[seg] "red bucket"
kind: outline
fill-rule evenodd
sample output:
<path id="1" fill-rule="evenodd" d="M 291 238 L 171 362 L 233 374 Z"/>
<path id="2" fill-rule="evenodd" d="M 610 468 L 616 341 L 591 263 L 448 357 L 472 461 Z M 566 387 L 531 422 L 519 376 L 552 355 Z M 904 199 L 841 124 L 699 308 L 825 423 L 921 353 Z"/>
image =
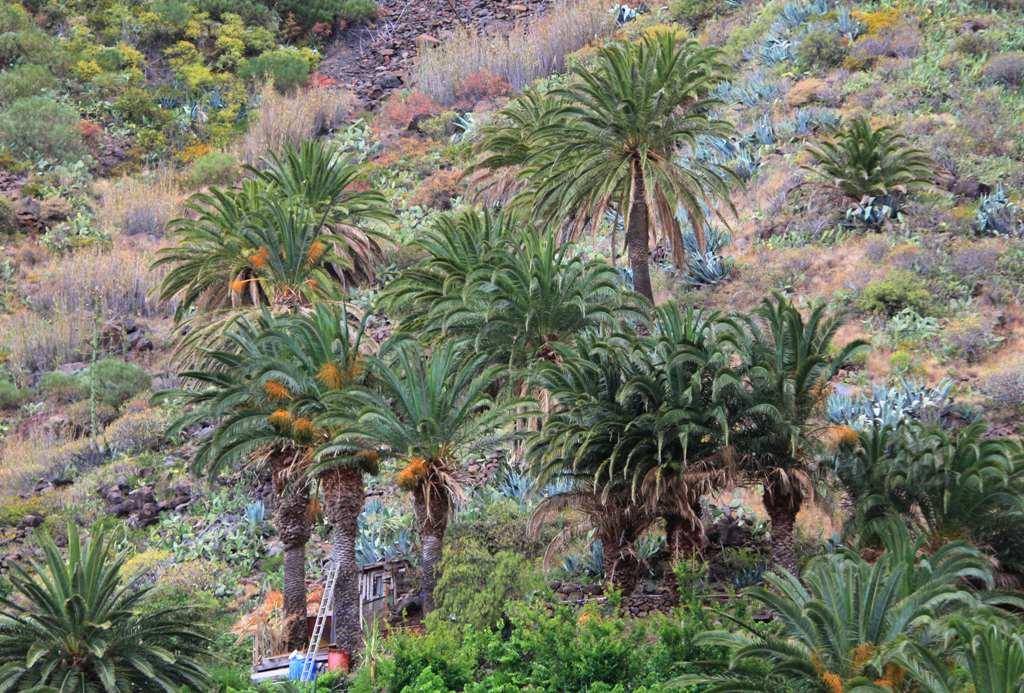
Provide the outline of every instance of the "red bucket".
<path id="1" fill-rule="evenodd" d="M 349 652 L 334 648 L 330 648 L 328 652 L 327 663 L 327 671 L 343 671 L 347 673 L 350 671 L 351 661 Z"/>

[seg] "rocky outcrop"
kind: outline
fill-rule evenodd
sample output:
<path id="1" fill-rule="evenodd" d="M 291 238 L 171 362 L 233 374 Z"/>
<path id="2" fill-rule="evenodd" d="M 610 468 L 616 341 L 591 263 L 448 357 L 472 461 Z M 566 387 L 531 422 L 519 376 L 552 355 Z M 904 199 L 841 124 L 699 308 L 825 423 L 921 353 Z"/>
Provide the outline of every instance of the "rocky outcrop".
<path id="1" fill-rule="evenodd" d="M 381 0 L 378 4 L 378 18 L 374 22 L 349 26 L 340 32 L 326 50 L 326 54 L 318 69 L 320 74 L 351 90 L 370 108 L 376 107 L 391 91 L 409 86 L 408 73 L 418 51 L 441 43 L 449 33 L 458 28 L 471 28 L 483 31 L 500 30 L 532 14 L 542 12 L 551 4 L 551 0 L 522 0 L 518 3 L 507 3 L 494 0 Z"/>

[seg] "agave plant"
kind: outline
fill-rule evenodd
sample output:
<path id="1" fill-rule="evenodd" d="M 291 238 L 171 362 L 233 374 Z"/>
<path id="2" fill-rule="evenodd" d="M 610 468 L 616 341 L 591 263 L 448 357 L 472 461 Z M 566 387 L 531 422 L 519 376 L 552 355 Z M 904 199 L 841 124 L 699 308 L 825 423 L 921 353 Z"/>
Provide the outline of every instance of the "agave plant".
<path id="1" fill-rule="evenodd" d="M 113 540 L 97 525 L 91 530 L 89 539 L 83 540 L 76 525 L 68 524 L 67 558 L 48 536 L 42 542 L 43 563 L 10 566 L 11 594 L 0 599 L 0 691 L 92 691 L 161 690 L 171 693 L 184 689 L 208 690 L 209 678 L 201 663 L 211 642 L 201 626 L 196 611 L 185 606 L 161 608 L 147 606 L 148 590 L 125 584 L 121 571 L 127 556 L 114 553 Z"/>
<path id="2" fill-rule="evenodd" d="M 865 197 L 887 198 L 891 201 L 890 208 L 897 212 L 899 200 L 915 188 L 929 183 L 934 179 L 933 162 L 924 152 L 908 145 L 905 138 L 889 126 L 874 128 L 865 118 L 854 118 L 838 131 L 833 139 L 810 145 L 807 149 L 813 163 L 803 167 L 825 184 L 833 187 L 849 198 L 859 202 Z"/>
<path id="3" fill-rule="evenodd" d="M 923 543 L 913 541 L 906 529 L 894 524 L 885 535 L 886 549 L 873 564 L 850 550 L 818 557 L 807 566 L 800 579 L 787 572 L 767 574 L 765 587 L 748 589 L 746 595 L 778 615 L 779 629 L 764 634 L 749 628 L 737 632 L 713 631 L 698 638 L 705 644 L 726 647 L 731 653 L 731 667 L 724 672 L 683 677 L 678 683 L 706 685 L 708 693 L 777 690 L 791 684 L 807 686 L 807 690 L 878 692 L 901 690 L 909 668 L 927 660 L 928 650 L 942 640 L 932 625 L 941 616 L 986 611 L 984 595 L 976 595 L 960 587 L 965 577 L 992 584 L 986 560 L 978 551 L 962 543 L 948 543 L 929 555 L 922 555 Z M 769 663 L 770 671 L 766 673 L 761 663 Z"/>

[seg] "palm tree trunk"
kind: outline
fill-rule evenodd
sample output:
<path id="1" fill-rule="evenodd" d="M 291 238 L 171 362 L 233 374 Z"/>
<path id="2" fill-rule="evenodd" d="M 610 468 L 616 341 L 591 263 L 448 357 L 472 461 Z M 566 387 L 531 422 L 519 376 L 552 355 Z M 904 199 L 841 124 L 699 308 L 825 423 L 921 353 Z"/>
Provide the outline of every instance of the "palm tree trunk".
<path id="1" fill-rule="evenodd" d="M 632 546 L 628 544 L 620 537 L 602 533 L 601 539 L 603 550 L 603 566 L 606 580 L 608 580 L 626 596 L 630 595 L 634 590 L 639 580 L 640 568 L 640 563 Z"/>
<path id="2" fill-rule="evenodd" d="M 308 518 L 309 493 L 304 481 L 298 480 L 290 483 L 274 480 L 278 490 L 277 506 L 275 513 L 275 525 L 284 547 L 284 580 L 283 595 L 285 622 L 285 637 L 287 650 L 303 649 L 307 644 L 306 614 L 307 610 L 305 571 L 305 548 L 310 536 L 310 524 Z"/>
<path id="3" fill-rule="evenodd" d="M 333 595 L 332 621 L 334 633 L 334 643 L 341 649 L 351 654 L 360 649 L 362 642 L 358 580 L 359 573 L 355 552 L 355 546 L 358 529 L 357 522 L 365 500 L 365 492 L 362 473 L 359 469 L 345 466 L 332 469 L 324 473 L 322 477 L 325 504 L 324 511 L 333 529 L 333 556 L 338 562 L 339 572 Z"/>
<path id="4" fill-rule="evenodd" d="M 646 199 L 645 183 L 639 162 L 634 162 L 632 176 L 633 181 L 630 199 L 630 206 L 626 231 L 626 244 L 635 290 L 653 303 L 653 292 L 651 282 L 649 264 L 649 212 Z"/>
<path id="5" fill-rule="evenodd" d="M 683 516 L 676 514 L 666 514 L 664 517 L 665 523 L 666 545 L 673 562 L 683 558 L 689 558 L 699 555 L 704 547 L 700 533 L 694 528 L 692 523 L 686 520 Z"/>
<path id="6" fill-rule="evenodd" d="M 782 567 L 795 575 L 799 575 L 794 544 L 794 532 L 795 522 L 803 500 L 801 494 L 767 485 L 761 497 L 771 524 L 771 555 L 774 564 Z"/>
<path id="7" fill-rule="evenodd" d="M 421 543 L 421 567 L 420 586 L 423 614 L 429 613 L 434 607 L 433 593 L 437 581 L 439 565 L 442 557 L 443 541 L 451 508 L 451 499 L 440 488 L 440 484 L 431 480 L 429 473 L 427 479 L 418 483 L 414 491 L 414 507 Z"/>

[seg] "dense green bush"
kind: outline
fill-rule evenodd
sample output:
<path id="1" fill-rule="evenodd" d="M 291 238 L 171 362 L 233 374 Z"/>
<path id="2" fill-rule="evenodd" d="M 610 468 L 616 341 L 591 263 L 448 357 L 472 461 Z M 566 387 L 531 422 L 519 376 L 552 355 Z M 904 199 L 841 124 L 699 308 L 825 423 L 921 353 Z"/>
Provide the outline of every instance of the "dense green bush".
<path id="1" fill-rule="evenodd" d="M 704 21 L 715 15 L 723 3 L 719 0 L 673 0 L 669 7 L 669 12 L 674 19 L 695 29 Z"/>
<path id="2" fill-rule="evenodd" d="M 921 315 L 929 315 L 933 308 L 932 294 L 924 280 L 913 272 L 906 270 L 895 270 L 882 279 L 871 282 L 864 288 L 859 304 L 862 309 L 869 312 L 881 313 L 891 317 L 910 307 Z"/>
<path id="3" fill-rule="evenodd" d="M 824 28 L 816 28 L 806 34 L 802 39 L 797 49 L 797 61 L 800 68 L 807 71 L 818 70 L 827 70 L 841 65 L 847 54 L 846 46 L 839 40 L 834 31 L 830 31 Z"/>
<path id="4" fill-rule="evenodd" d="M 191 186 L 197 188 L 212 185 L 230 185 L 236 181 L 240 173 L 240 168 L 238 160 L 232 153 L 216 151 L 203 155 L 194 161 L 188 173 L 188 179 Z"/>
<path id="5" fill-rule="evenodd" d="M 244 79 L 254 81 L 271 79 L 278 91 L 286 93 L 306 84 L 312 71 L 312 66 L 309 58 L 300 51 L 293 49 L 276 49 L 261 54 L 244 62 L 238 72 L 239 76 Z"/>
<path id="6" fill-rule="evenodd" d="M 342 0 L 339 10 L 339 16 L 344 19 L 353 22 L 364 21 L 375 18 L 378 10 L 375 0 Z"/>
<path id="7" fill-rule="evenodd" d="M 151 379 L 142 367 L 115 359 L 110 358 L 101 360 L 92 365 L 83 375 L 83 382 L 87 388 L 95 388 L 98 400 L 114 407 L 118 407 L 136 395 L 150 387 Z"/>
<path id="8" fill-rule="evenodd" d="M 39 381 L 39 389 L 40 393 L 57 401 L 65 403 L 80 400 L 88 396 L 88 388 L 77 375 L 55 371 L 44 374 Z"/>
<path id="9" fill-rule="evenodd" d="M 23 402 L 27 395 L 25 391 L 21 389 L 14 383 L 5 379 L 0 379 L 0 409 L 12 408 Z"/>
<path id="10" fill-rule="evenodd" d="M 46 96 L 33 96 L 17 100 L 0 113 L 0 146 L 14 155 L 29 160 L 45 159 L 51 161 L 71 161 L 79 158 L 87 152 L 79 128 L 79 114 L 75 108 Z"/>
<path id="11" fill-rule="evenodd" d="M 681 611 L 669 616 L 655 616 L 642 620 L 628 619 L 590 604 L 581 611 L 571 607 L 513 602 L 506 604 L 510 621 L 505 633 L 462 626 L 433 615 L 426 620 L 427 632 L 422 637 L 405 633 L 390 636 L 386 643 L 387 655 L 360 669 L 350 690 L 361 693 L 372 691 L 463 690 L 474 693 L 527 690 L 550 691 L 667 691 L 660 684 L 696 668 L 694 662 L 716 658 L 716 649 L 696 647 L 695 638 L 709 626 L 701 611 Z"/>
<path id="12" fill-rule="evenodd" d="M 58 85 L 58 81 L 48 68 L 42 65 L 32 64 L 21 64 L 0 73 L 0 105 L 7 105 L 21 98 L 36 96 L 55 89 Z"/>
<path id="13" fill-rule="evenodd" d="M 500 625 L 504 619 L 505 605 L 543 587 L 543 579 L 529 560 L 521 555 L 508 551 L 490 552 L 478 540 L 467 538 L 460 541 L 452 541 L 445 550 L 440 578 L 435 589 L 435 597 L 438 611 L 458 623 L 468 624 L 480 630 Z"/>

